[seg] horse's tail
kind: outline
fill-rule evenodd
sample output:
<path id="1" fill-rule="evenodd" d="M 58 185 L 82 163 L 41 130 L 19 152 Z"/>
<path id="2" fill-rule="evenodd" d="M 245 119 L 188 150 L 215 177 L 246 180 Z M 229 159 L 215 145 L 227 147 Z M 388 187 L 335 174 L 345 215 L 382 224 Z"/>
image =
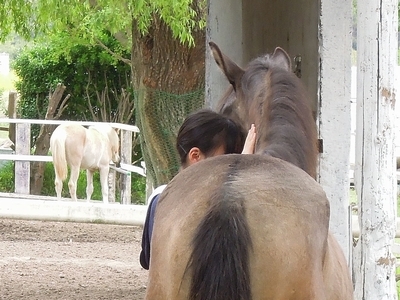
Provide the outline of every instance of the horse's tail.
<path id="1" fill-rule="evenodd" d="M 55 136 L 53 132 L 53 135 L 50 142 L 52 155 L 53 159 L 53 163 L 56 175 L 63 181 L 67 178 L 68 173 L 68 169 L 66 157 L 66 152 L 65 148 L 66 136 L 65 134 Z"/>
<path id="2" fill-rule="evenodd" d="M 204 218 L 199 225 L 192 241 L 193 250 L 188 266 L 192 276 L 189 300 L 251 300 L 249 260 L 249 251 L 252 247 L 250 234 L 248 225 L 245 215 L 244 200 L 228 194 L 221 194 L 210 201 L 213 203 Z"/>

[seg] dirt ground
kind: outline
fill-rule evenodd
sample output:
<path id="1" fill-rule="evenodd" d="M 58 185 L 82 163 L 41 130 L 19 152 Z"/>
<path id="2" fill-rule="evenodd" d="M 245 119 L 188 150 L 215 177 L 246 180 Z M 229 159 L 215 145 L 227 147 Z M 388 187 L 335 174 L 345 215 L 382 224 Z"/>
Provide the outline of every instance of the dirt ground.
<path id="1" fill-rule="evenodd" d="M 31 221 L 0 219 L 0 299 L 56 300 L 65 299 L 144 299 L 147 271 L 142 269 L 138 261 L 142 229 L 140 227 L 96 224 Z"/>

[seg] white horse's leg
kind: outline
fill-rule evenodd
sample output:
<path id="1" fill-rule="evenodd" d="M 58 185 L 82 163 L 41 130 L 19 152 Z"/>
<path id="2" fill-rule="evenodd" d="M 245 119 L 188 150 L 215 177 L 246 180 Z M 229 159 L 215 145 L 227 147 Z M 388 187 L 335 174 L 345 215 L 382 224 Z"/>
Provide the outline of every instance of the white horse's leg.
<path id="1" fill-rule="evenodd" d="M 72 200 L 77 201 L 76 191 L 78 176 L 79 178 L 79 171 L 80 171 L 79 167 L 75 167 L 71 166 L 71 171 L 70 178 L 68 184 L 71 197 Z"/>
<path id="2" fill-rule="evenodd" d="M 57 200 L 61 200 L 61 194 L 63 185 L 63 181 L 61 179 L 57 174 L 56 172 L 56 177 L 54 182 L 55 186 L 55 188 L 57 196 Z"/>
<path id="3" fill-rule="evenodd" d="M 89 202 L 91 198 L 93 191 L 93 176 L 94 172 L 89 170 L 86 171 L 87 179 L 87 185 L 86 189 L 87 201 Z"/>
<path id="4" fill-rule="evenodd" d="M 109 192 L 108 182 L 109 166 L 105 167 L 100 168 L 99 173 L 100 171 L 100 178 L 102 193 L 103 203 L 108 204 L 108 190 Z"/>

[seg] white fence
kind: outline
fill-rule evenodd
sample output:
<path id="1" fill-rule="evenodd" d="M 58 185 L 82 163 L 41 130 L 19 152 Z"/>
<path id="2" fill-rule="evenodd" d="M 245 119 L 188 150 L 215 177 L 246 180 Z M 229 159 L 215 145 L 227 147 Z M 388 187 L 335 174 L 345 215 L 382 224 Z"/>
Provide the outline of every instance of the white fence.
<path id="1" fill-rule="evenodd" d="M 48 162 L 52 161 L 52 156 L 30 155 L 30 130 L 31 124 L 40 124 L 57 125 L 71 121 L 14 119 L 0 118 L 0 123 L 16 123 L 16 131 L 15 154 L 0 154 L 0 160 L 15 160 L 15 194 L 0 193 L 0 217 L 26 219 L 85 222 L 97 222 L 118 224 L 139 225 L 143 224 L 147 206 L 139 205 L 131 205 L 131 171 L 145 176 L 145 169 L 131 164 L 132 142 L 133 138 L 139 131 L 136 126 L 113 123 L 108 124 L 121 130 L 121 168 L 113 166 L 109 176 L 110 202 L 115 201 L 115 172 L 121 172 L 121 203 L 126 205 L 112 204 L 106 205 L 98 201 L 79 201 L 75 202 L 64 199 L 57 201 L 55 197 L 37 196 L 29 195 L 30 167 L 30 161 L 37 161 Z M 94 122 L 75 122 L 87 126 L 97 124 Z"/>
<path id="2" fill-rule="evenodd" d="M 145 176 L 143 168 L 131 165 L 130 155 L 131 151 L 132 134 L 139 133 L 138 127 L 134 126 L 122 124 L 114 124 L 113 122 L 112 126 L 122 130 L 121 147 L 121 157 L 123 157 L 122 153 L 126 153 L 125 160 L 122 160 L 120 172 L 125 172 L 125 176 L 129 176 L 130 172 L 138 173 Z M 355 151 L 354 140 L 355 133 L 356 115 L 356 67 L 352 67 L 351 106 L 351 127 L 352 135 L 351 139 L 350 160 L 351 167 L 349 176 L 353 181 L 353 171 Z M 24 168 L 29 165 L 29 161 L 52 161 L 51 156 L 32 156 L 25 150 L 21 150 L 17 142 L 17 150 L 16 154 L 0 154 L 0 160 L 15 160 L 17 165 L 26 174 L 28 174 Z M 64 121 L 12 119 L 0 119 L 0 123 L 16 123 L 17 130 L 28 131 L 25 126 L 32 124 L 60 124 Z M 26 184 L 27 184 L 29 176 L 25 178 L 24 176 L 16 178 L 16 195 L 28 195 Z M 130 182 L 126 181 L 125 190 L 121 191 L 122 195 L 122 203 L 130 203 Z M 0 217 L 3 215 L 2 208 L 5 204 L 3 200 L 7 198 L 11 199 L 11 195 L 0 195 Z M 400 158 L 400 135 L 396 133 L 396 155 Z M 400 67 L 398 66 L 395 73 L 396 77 L 396 86 L 400 91 Z M 400 126 L 400 106 L 397 104 L 396 109 L 397 120 L 396 125 Z M 353 217 L 353 235 L 358 235 L 358 224 Z M 88 214 L 86 220 L 96 220 L 98 216 Z M 145 209 L 137 219 L 138 220 L 144 220 Z M 24 137 L 21 144 L 24 145 L 31 139 Z M 93 122 L 78 122 L 83 125 L 93 125 Z M 19 203 L 23 200 L 12 199 L 13 203 Z M 146 206 L 141 206 L 141 208 L 136 208 L 138 212 Z M 398 172 L 397 177 L 400 182 L 400 173 Z M 102 203 L 96 203 L 92 204 L 102 206 Z M 72 221 L 72 219 L 65 217 L 63 219 Z M 71 205 L 79 206 L 79 202 Z M 398 229 L 397 237 L 400 237 L 400 233 Z M 8 208 L 8 211 L 12 211 L 14 209 Z M 122 221 L 122 223 L 130 223 L 127 221 Z M 36 198 L 34 201 L 41 201 Z M 86 209 L 86 205 L 81 206 Z M 132 205 L 128 205 L 130 210 Z M 50 204 L 55 207 L 55 204 Z"/>
<path id="3" fill-rule="evenodd" d="M 57 201 L 55 198 L 47 197 L 45 201 L 42 197 L 17 198 L 15 194 L 9 195 L 2 193 L 0 195 L 0 218 L 7 218 L 29 220 L 56 221 L 83 222 L 141 226 L 143 226 L 147 209 L 147 205 L 121 205 L 117 203 L 106 205 L 99 201 L 93 201 L 89 202 L 83 201 Z"/>

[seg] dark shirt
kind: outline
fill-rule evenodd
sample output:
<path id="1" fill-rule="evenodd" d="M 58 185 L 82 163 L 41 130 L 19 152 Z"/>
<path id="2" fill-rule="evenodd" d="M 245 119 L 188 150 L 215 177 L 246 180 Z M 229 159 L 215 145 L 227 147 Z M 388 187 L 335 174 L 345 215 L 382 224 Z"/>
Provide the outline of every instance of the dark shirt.
<path id="1" fill-rule="evenodd" d="M 150 246 L 153 228 L 154 221 L 155 211 L 160 195 L 161 194 L 157 194 L 150 203 L 147 212 L 146 219 L 144 225 L 142 239 L 142 249 L 140 255 L 140 263 L 143 268 L 148 270 L 149 269 L 150 257 Z"/>

